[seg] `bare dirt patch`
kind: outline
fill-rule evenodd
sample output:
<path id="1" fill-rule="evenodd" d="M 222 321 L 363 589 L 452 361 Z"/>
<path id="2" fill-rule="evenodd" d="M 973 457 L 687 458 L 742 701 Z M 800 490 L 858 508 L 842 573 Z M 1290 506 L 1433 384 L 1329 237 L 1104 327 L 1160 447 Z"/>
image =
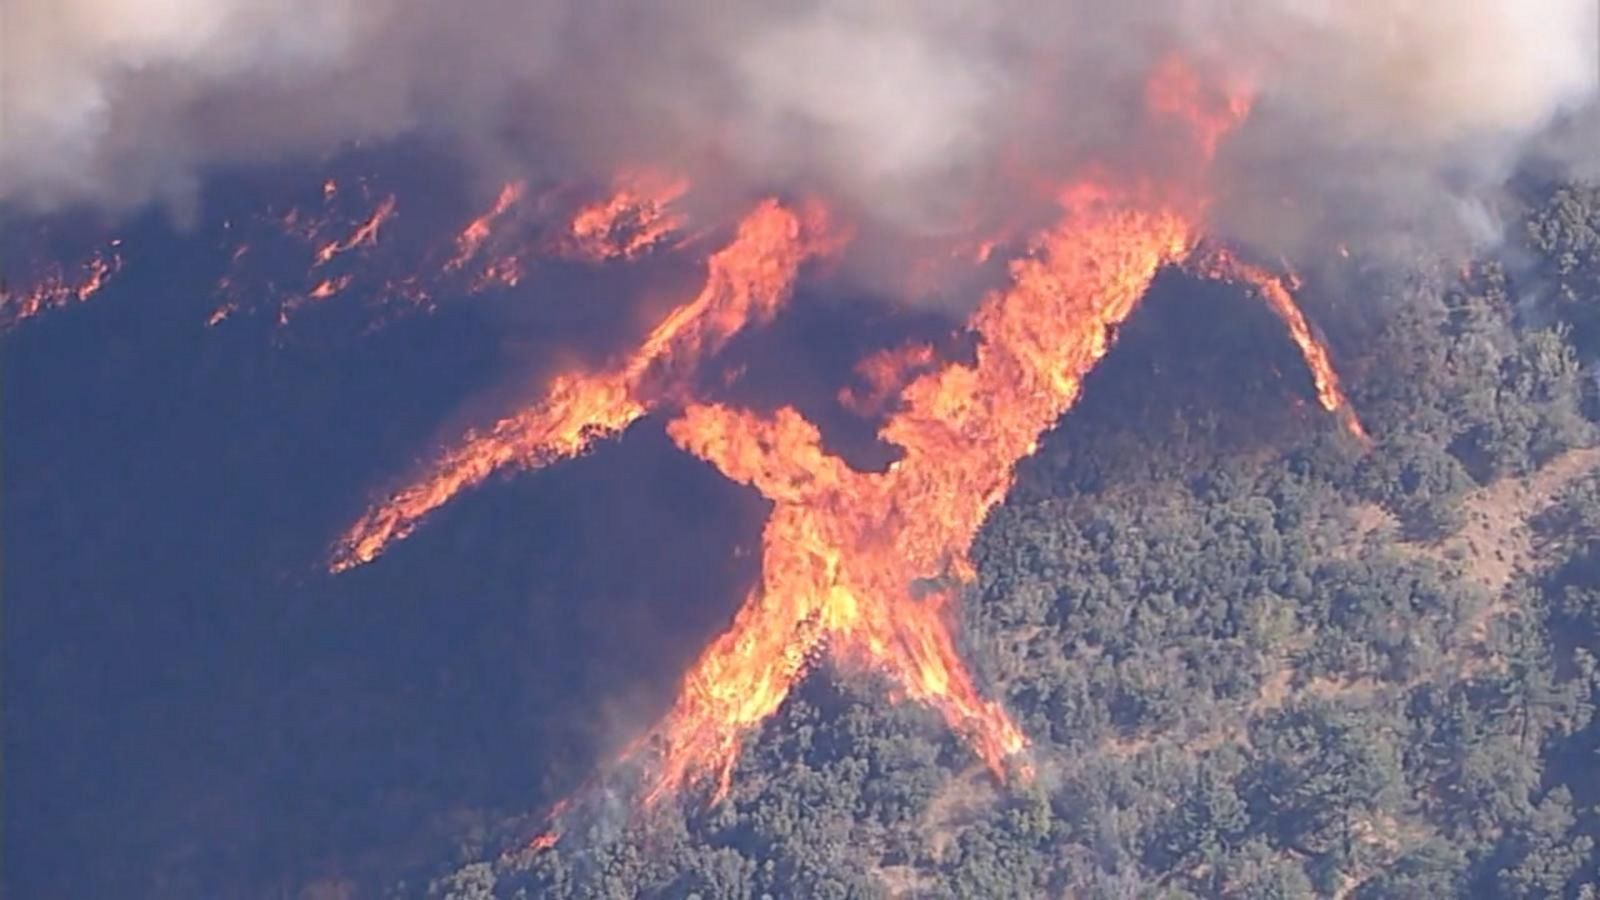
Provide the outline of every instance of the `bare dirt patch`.
<path id="1" fill-rule="evenodd" d="M 1459 565 L 1463 577 L 1484 589 L 1488 601 L 1462 623 L 1462 642 L 1468 647 L 1481 647 L 1487 642 L 1493 621 L 1511 610 L 1512 598 L 1507 589 L 1517 576 L 1535 567 L 1537 550 L 1530 522 L 1551 506 L 1562 490 L 1576 479 L 1600 467 L 1600 446 L 1569 451 L 1524 478 L 1505 478 L 1471 492 L 1463 502 L 1464 525 L 1453 535 L 1433 543 L 1401 543 L 1402 551 L 1433 557 L 1446 564 Z"/>

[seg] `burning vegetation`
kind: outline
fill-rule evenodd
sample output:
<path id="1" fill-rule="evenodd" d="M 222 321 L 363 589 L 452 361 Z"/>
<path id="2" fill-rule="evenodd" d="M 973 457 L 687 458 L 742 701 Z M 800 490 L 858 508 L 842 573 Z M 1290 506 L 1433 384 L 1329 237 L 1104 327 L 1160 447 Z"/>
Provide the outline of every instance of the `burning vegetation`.
<path id="1" fill-rule="evenodd" d="M 556 373 L 539 397 L 438 452 L 411 481 L 378 500 L 337 540 L 328 568 L 337 573 L 371 562 L 416 530 L 429 514 L 503 470 L 531 470 L 575 457 L 655 411 L 667 415 L 671 441 L 773 504 L 762 539 L 760 576 L 726 629 L 692 663 L 665 718 L 625 748 L 624 759 L 642 764 L 645 806 L 706 784 L 715 798 L 726 794 L 741 742 L 776 711 L 819 655 L 888 676 L 901 697 L 937 710 L 998 779 L 1028 775 L 1027 738 L 997 701 L 987 698 L 956 649 L 950 607 L 974 573 L 969 551 L 986 517 L 1012 487 L 1015 468 L 1078 399 L 1083 384 L 1160 271 L 1173 266 L 1247 287 L 1282 321 L 1309 368 L 1318 403 L 1361 442 L 1368 438 L 1340 385 L 1331 356 L 1291 294 L 1292 282 L 1207 241 L 1208 167 L 1222 142 L 1251 113 L 1250 91 L 1172 55 L 1153 70 L 1142 92 L 1149 142 L 1167 157 L 1162 175 L 1096 163 L 1027 178 L 1056 220 L 1029 240 L 998 242 L 992 235 L 1022 233 L 1014 223 L 955 236 L 930 260 L 907 261 L 916 281 L 954 260 L 977 268 L 1010 251 L 1004 284 L 983 296 L 964 325 L 976 348 L 971 360 L 943 360 L 930 343 L 911 343 L 861 358 L 855 370 L 861 388 L 839 392 L 839 405 L 878 423 L 877 438 L 900 454 L 884 471 L 858 471 L 829 449 L 817 424 L 791 406 L 760 414 L 701 397 L 697 379 L 736 335 L 768 325 L 791 298 L 809 266 L 845 252 L 855 231 L 847 215 L 820 198 L 769 197 L 747 205 L 722 246 L 705 255 L 703 287 L 658 321 L 633 348 L 600 364 Z M 591 267 L 630 265 L 653 255 L 696 252 L 718 228 L 696 231 L 684 204 L 693 187 L 687 178 L 641 169 L 615 176 L 605 193 L 509 182 L 451 237 L 421 251 L 388 249 L 389 235 L 406 211 L 397 195 L 328 179 L 317 202 L 267 214 L 272 252 L 244 240 L 231 248 L 208 327 L 245 312 L 271 311 L 281 327 L 306 307 L 354 293 L 400 309 L 430 309 L 441 299 L 516 288 L 544 260 Z M 7 327 L 54 306 L 89 299 L 118 269 L 121 258 L 110 252 L 92 257 L 76 276 L 54 270 L 22 292 L 0 295 Z M 304 273 L 283 282 L 260 257 L 301 259 Z"/>
<path id="2" fill-rule="evenodd" d="M 573 457 L 653 411 L 666 413 L 671 441 L 772 502 L 761 549 L 761 574 L 731 622 L 684 674 L 676 701 L 660 722 L 624 749 L 623 760 L 642 765 L 641 802 L 648 806 L 701 785 L 724 796 L 743 739 L 778 709 L 818 655 L 887 675 L 903 698 L 936 709 L 998 778 L 1027 777 L 1026 737 L 999 703 L 985 696 L 956 649 L 949 609 L 973 570 L 968 551 L 987 514 L 1010 490 L 1016 465 L 1079 397 L 1084 378 L 1110 349 L 1115 329 L 1135 311 L 1157 273 L 1171 266 L 1247 285 L 1282 319 L 1310 369 L 1319 402 L 1361 440 L 1366 435 L 1340 388 L 1329 353 L 1297 306 L 1284 280 L 1221 249 L 1201 248 L 1207 205 L 1203 172 L 1225 136 L 1249 114 L 1248 93 L 1214 88 L 1180 58 L 1158 67 L 1145 94 L 1151 131 L 1186 162 L 1165 180 L 1089 167 L 1051 189 L 1058 219 L 1010 261 L 1006 284 L 985 296 L 966 324 L 977 348 L 971 362 L 942 361 L 929 344 L 914 344 L 863 358 L 856 369 L 864 388 L 840 394 L 840 404 L 881 420 L 878 438 L 901 454 L 885 471 L 859 471 L 829 450 L 817 425 L 789 406 L 766 415 L 700 398 L 693 379 L 734 335 L 772 321 L 809 264 L 847 246 L 850 228 L 815 201 L 798 208 L 770 198 L 748 210 L 728 243 L 706 259 L 704 288 L 654 326 L 635 349 L 598 368 L 562 372 L 549 380 L 540 399 L 463 438 L 424 467 L 418 478 L 376 503 L 338 541 L 330 567 L 336 573 L 371 561 L 414 531 L 428 514 L 502 469 L 533 469 Z M 550 251 L 592 262 L 628 262 L 688 227 L 670 205 L 689 190 L 682 180 L 620 179 L 612 198 L 581 207 Z M 462 232 L 450 268 L 459 270 L 487 244 L 491 228 L 523 189 L 508 186 L 492 209 Z M 538 836 L 535 847 L 552 846 L 559 829 Z M 995 249 L 982 241 L 981 265 Z"/>
<path id="3" fill-rule="evenodd" d="M 103 249 L 92 253 L 89 258 L 74 269 L 55 264 L 46 267 L 43 274 L 35 276 L 25 287 L 17 287 L 0 277 L 0 331 L 8 330 L 35 316 L 53 309 L 87 301 L 100 292 L 121 269 L 120 240 L 113 239 Z"/>
<path id="4" fill-rule="evenodd" d="M 404 489 L 377 506 L 342 539 L 332 566 L 334 572 L 373 560 L 390 541 L 407 537 L 422 517 L 503 467 L 536 468 L 580 453 L 598 439 L 619 433 L 662 400 L 680 399 L 697 367 L 743 328 L 768 322 L 789 296 L 801 263 L 826 244 L 821 221 L 808 222 L 775 201 L 764 201 L 743 219 L 731 244 L 710 256 L 705 286 L 695 298 L 660 321 L 634 352 L 613 366 L 594 372 L 566 372 L 552 380 L 541 403 L 501 420 L 485 431 L 469 433 L 458 447 L 441 456 L 421 482 Z M 633 245 L 631 236 L 618 248 L 627 247 Z"/>

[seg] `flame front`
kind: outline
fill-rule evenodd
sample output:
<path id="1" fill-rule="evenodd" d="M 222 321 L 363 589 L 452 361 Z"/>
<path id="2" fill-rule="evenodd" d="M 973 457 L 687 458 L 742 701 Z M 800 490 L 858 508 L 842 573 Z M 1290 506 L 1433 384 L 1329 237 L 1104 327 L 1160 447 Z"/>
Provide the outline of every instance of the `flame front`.
<path id="1" fill-rule="evenodd" d="M 884 473 L 856 471 L 825 449 L 818 429 L 790 407 L 768 418 L 718 405 L 691 405 L 667 429 L 678 445 L 759 491 L 775 505 L 764 532 L 762 575 L 729 628 L 708 647 L 686 675 L 675 704 L 646 741 L 661 757 L 645 792 L 647 804 L 703 780 L 715 779 L 717 797 L 726 793 L 741 741 L 751 728 L 776 712 L 815 654 L 824 649 L 842 662 L 885 673 L 907 697 L 936 708 L 999 777 L 1027 741 L 999 704 L 983 697 L 956 651 L 946 612 L 960 585 L 973 574 L 968 551 L 987 513 L 1008 494 L 1017 462 L 1035 451 L 1039 436 L 1075 404 L 1085 376 L 1108 351 L 1114 329 L 1131 315 L 1160 268 L 1183 260 L 1193 248 L 1201 208 L 1179 184 L 1126 186 L 1098 174 L 1074 183 L 1061 193 L 1062 218 L 1010 267 L 1010 285 L 984 298 L 968 325 L 979 341 L 973 364 L 948 363 L 915 377 L 900 392 L 900 405 L 879 430 L 879 438 L 904 452 Z M 1153 124 L 1177 123 L 1203 167 L 1223 133 L 1243 119 L 1249 103 L 1233 94 L 1212 96 L 1181 60 L 1158 71 L 1146 89 Z M 876 394 L 932 359 L 919 350 L 909 349 L 871 361 L 860 372 Z"/>
<path id="2" fill-rule="evenodd" d="M 1174 55 L 1168 57 L 1153 70 L 1145 85 L 1145 109 L 1158 122 L 1165 121 L 1179 124 L 1186 132 L 1185 147 L 1192 146 L 1196 152 L 1192 155 L 1198 162 L 1208 163 L 1214 158 L 1221 139 L 1241 124 L 1248 116 L 1253 104 L 1253 94 L 1238 83 L 1225 83 L 1222 90 L 1214 89 L 1183 56 Z"/>
<path id="3" fill-rule="evenodd" d="M 492 207 L 467 225 L 457 237 L 457 253 L 443 267 L 448 271 L 461 269 L 476 255 L 493 233 L 494 224 L 509 211 L 522 197 L 526 189 L 526 182 L 514 180 L 503 185 Z"/>
<path id="4" fill-rule="evenodd" d="M 21 291 L 13 292 L 0 285 L 0 331 L 6 330 L 48 310 L 86 301 L 101 290 L 110 279 L 121 269 L 122 259 L 118 252 L 120 241 L 113 240 L 107 249 L 93 254 L 81 266 L 76 276 L 70 276 L 59 266 L 53 268 L 35 283 Z"/>
<path id="5" fill-rule="evenodd" d="M 360 181 L 352 191 L 331 179 L 322 183 L 317 203 L 255 217 L 246 224 L 267 225 L 265 233 L 251 232 L 251 242 L 232 247 L 225 273 L 215 286 L 219 301 L 206 323 L 213 327 L 242 312 L 266 311 L 285 327 L 305 308 L 337 296 L 358 296 L 386 312 L 433 311 L 438 300 L 504 291 L 519 287 L 541 260 L 556 258 L 595 263 L 637 259 L 673 243 L 684 222 L 674 205 L 687 189 L 687 183 L 657 175 L 635 173 L 616 177 L 612 192 L 602 199 L 575 200 L 583 186 L 532 188 L 523 180 L 504 182 L 490 205 L 461 227 L 448 242 L 431 242 L 416 253 L 415 242 L 389 242 L 390 223 L 399 219 L 401 202 L 393 192 L 374 197 L 370 185 Z M 304 277 L 283 277 L 282 262 L 288 252 L 305 258 Z"/>
<path id="6" fill-rule="evenodd" d="M 705 285 L 695 299 L 676 309 L 650 332 L 639 347 L 617 365 L 594 372 L 570 372 L 555 377 L 542 401 L 499 421 L 486 431 L 469 433 L 461 444 L 438 460 L 422 480 L 402 490 L 364 516 L 340 542 L 331 566 L 335 572 L 375 559 L 391 541 L 405 538 L 425 515 L 505 466 L 532 468 L 582 453 L 595 439 L 620 432 L 660 400 L 679 392 L 698 366 L 744 327 L 769 321 L 791 292 L 800 264 L 826 247 L 820 215 L 804 218 L 770 199 L 746 215 L 730 245 L 710 257 Z"/>
<path id="7" fill-rule="evenodd" d="M 394 215 L 396 208 L 396 198 L 391 194 L 379 204 L 368 219 L 362 222 L 346 237 L 323 244 L 316 252 L 313 268 L 326 264 L 341 254 L 362 247 L 376 245 L 381 227 Z M 325 189 L 325 197 L 332 197 Z"/>
<path id="8" fill-rule="evenodd" d="M 729 630 L 712 643 L 685 677 L 678 701 L 652 737 L 663 759 L 646 796 L 650 802 L 710 775 L 724 793 L 743 734 L 778 708 L 814 654 L 824 647 L 842 661 L 883 671 L 912 699 L 933 705 L 998 775 L 1026 740 L 998 704 L 982 697 L 958 654 L 944 613 L 969 567 L 966 553 L 986 514 L 1010 489 L 1014 464 L 1035 449 L 1037 437 L 1077 400 L 1082 378 L 1109 348 L 1111 330 L 1129 316 L 1160 266 L 1181 258 L 1190 244 L 1191 223 L 1175 211 L 1139 209 L 1096 191 L 1069 193 L 1064 220 L 1011 268 L 1011 285 L 985 299 L 971 323 L 980 341 L 975 365 L 951 364 L 917 378 L 903 391 L 904 408 L 885 423 L 879 435 L 905 452 L 885 473 L 855 471 L 824 449 L 817 428 L 788 407 L 769 418 L 716 405 L 692 405 L 667 430 L 680 447 L 716 465 L 727 477 L 753 486 L 775 504 L 765 531 L 761 584 L 751 592 Z"/>
<path id="9" fill-rule="evenodd" d="M 1247 284 L 1254 288 L 1274 314 L 1283 322 L 1311 372 L 1320 405 L 1338 418 L 1349 433 L 1364 442 L 1368 440 L 1366 432 L 1344 392 L 1327 348 L 1317 337 L 1284 281 L 1264 269 L 1241 260 L 1226 249 L 1219 248 L 1205 254 L 1195 261 L 1194 268 L 1209 277 Z"/>

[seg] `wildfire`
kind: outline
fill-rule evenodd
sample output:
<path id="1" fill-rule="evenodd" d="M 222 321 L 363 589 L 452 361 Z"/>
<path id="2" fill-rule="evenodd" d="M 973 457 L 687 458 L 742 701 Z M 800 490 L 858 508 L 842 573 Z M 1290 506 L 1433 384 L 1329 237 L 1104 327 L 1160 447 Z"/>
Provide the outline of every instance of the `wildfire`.
<path id="1" fill-rule="evenodd" d="M 374 559 L 389 542 L 406 537 L 422 517 L 504 466 L 536 467 L 583 452 L 595 439 L 620 432 L 658 402 L 680 392 L 700 362 L 716 352 L 740 329 L 769 321 L 789 295 L 800 265 L 809 257 L 830 247 L 820 211 L 803 218 L 773 200 L 760 203 L 741 223 L 731 244 L 709 258 L 705 286 L 694 299 L 673 311 L 649 333 L 638 348 L 615 366 L 592 372 L 568 372 L 554 378 L 543 401 L 498 422 L 486 431 L 469 433 L 462 443 L 437 461 L 423 480 L 402 490 L 364 516 L 339 543 L 331 568 L 337 572 Z"/>
<path id="2" fill-rule="evenodd" d="M 326 264 L 338 255 L 360 247 L 376 245 L 380 228 L 394 215 L 396 207 L 396 198 L 391 194 L 379 204 L 368 219 L 359 224 L 347 237 L 324 244 L 316 251 L 314 267 Z M 333 194 L 324 194 L 331 199 Z"/>
<path id="3" fill-rule="evenodd" d="M 768 419 L 722 406 L 692 405 L 667 430 L 678 445 L 718 467 L 727 477 L 753 486 L 775 504 L 764 534 L 762 578 L 728 628 L 686 674 L 677 703 L 651 737 L 662 762 L 647 793 L 647 803 L 709 776 L 723 795 L 744 733 L 777 710 L 814 654 L 824 647 L 838 659 L 887 673 L 909 698 L 934 706 L 998 775 L 1026 741 L 996 701 L 983 699 L 956 651 L 945 613 L 967 571 L 967 549 L 989 510 L 1007 494 L 1014 464 L 1034 450 L 1038 436 L 1075 403 L 1083 378 L 1110 346 L 1110 331 L 1132 312 L 1159 267 L 1181 258 L 1191 243 L 1191 223 L 1171 210 L 1134 208 L 1092 189 L 1068 193 L 1063 222 L 1011 267 L 1011 286 L 986 298 L 971 323 L 980 340 L 975 365 L 950 364 L 915 379 L 903 390 L 903 407 L 881 428 L 880 437 L 905 453 L 884 473 L 857 472 L 824 449 L 817 428 L 787 407 Z"/>
<path id="4" fill-rule="evenodd" d="M 462 271 L 482 254 L 494 234 L 497 224 L 506 218 L 509 211 L 524 199 L 527 184 L 522 181 L 511 181 L 502 186 L 493 205 L 464 228 L 456 238 L 456 254 L 442 266 L 445 275 Z M 513 288 L 520 284 L 526 274 L 522 251 L 518 248 L 491 255 L 478 266 L 465 289 L 467 293 L 476 294 L 491 290 Z"/>
<path id="5" fill-rule="evenodd" d="M 581 204 L 573 203 L 569 192 L 550 190 L 530 203 L 528 183 L 518 180 L 503 184 L 491 205 L 445 241 L 406 257 L 407 248 L 383 240 L 401 210 L 397 194 L 374 194 L 363 181 L 351 189 L 330 178 L 319 182 L 314 202 L 264 211 L 248 218 L 243 240 L 219 248 L 227 253 L 226 268 L 214 285 L 214 303 L 204 323 L 211 328 L 242 314 L 264 313 L 284 327 L 305 307 L 340 296 L 356 296 L 376 307 L 431 311 L 439 298 L 462 297 L 519 287 L 538 258 L 562 257 L 597 263 L 635 259 L 668 245 L 681 233 L 686 219 L 674 206 L 689 188 L 685 180 L 643 172 L 618 177 L 611 195 Z M 56 264 L 23 291 L 0 287 L 0 331 L 45 311 L 89 299 L 122 267 L 117 240 L 73 273 Z M 302 271 L 283 263 L 291 258 L 304 259 Z M 531 214 L 513 215 L 523 204 L 532 208 Z M 233 235 L 235 223 L 229 219 L 222 228 Z"/>
<path id="6" fill-rule="evenodd" d="M 643 791 L 646 805 L 704 781 L 724 795 L 744 736 L 775 712 L 819 654 L 888 675 L 900 696 L 935 708 L 1000 778 L 1027 741 L 999 704 L 983 696 L 956 651 L 947 611 L 973 570 L 968 551 L 986 515 L 1012 488 L 1015 466 L 1078 399 L 1084 377 L 1109 350 L 1115 329 L 1133 313 L 1159 269 L 1184 263 L 1214 277 L 1250 283 L 1288 327 L 1315 375 L 1319 400 L 1357 436 L 1365 436 L 1340 389 L 1329 358 L 1282 281 L 1223 252 L 1195 253 L 1206 204 L 1186 168 L 1164 180 L 1121 180 L 1092 167 L 1059 193 L 1060 221 L 1009 263 L 1009 284 L 985 297 L 967 324 L 977 346 L 971 362 L 942 360 L 931 344 L 913 344 L 870 355 L 856 367 L 858 385 L 840 392 L 840 404 L 864 416 L 888 413 L 877 436 L 902 452 L 884 471 L 858 471 L 827 449 L 817 426 L 788 406 L 768 416 L 698 400 L 690 376 L 737 331 L 767 322 L 789 294 L 803 261 L 828 249 L 827 229 L 769 200 L 744 218 L 732 243 L 709 258 L 704 290 L 657 325 L 633 352 L 610 367 L 558 375 L 540 402 L 468 436 L 429 467 L 426 476 L 374 507 L 339 541 L 331 567 L 335 572 L 372 560 L 433 510 L 505 466 L 536 467 L 580 453 L 599 438 L 616 434 L 665 400 L 682 411 L 666 427 L 676 445 L 759 492 L 774 505 L 763 534 L 761 576 L 726 629 L 686 672 L 673 707 L 656 727 L 629 746 L 623 755 L 653 754 Z M 579 209 L 560 245 L 571 256 L 596 262 L 634 258 L 683 227 L 666 206 L 687 188 L 671 180 L 624 180 L 610 200 Z M 1185 134 L 1189 158 L 1208 163 L 1222 137 L 1248 115 L 1251 98 L 1241 90 L 1214 91 L 1181 60 L 1169 60 L 1147 82 L 1146 103 L 1153 125 Z M 504 192 L 495 210 L 463 232 L 461 247 L 474 253 L 512 195 Z M 561 831 L 554 825 L 531 842 L 535 850 L 554 845 Z M 987 262 L 997 244 L 983 240 L 972 257 Z"/>
<path id="7" fill-rule="evenodd" d="M 1210 251 L 1194 261 L 1194 268 L 1205 276 L 1250 285 L 1285 325 L 1311 371 L 1319 403 L 1327 411 L 1335 415 L 1350 434 L 1364 442 L 1369 440 L 1365 430 L 1343 391 L 1328 349 L 1317 337 L 1290 292 L 1291 286 L 1262 268 L 1242 261 L 1226 249 L 1219 248 Z"/>
<path id="8" fill-rule="evenodd" d="M 502 187 L 492 207 L 467 225 L 457 237 L 457 254 L 443 267 L 448 271 L 460 269 L 475 256 L 490 236 L 495 222 L 507 213 L 522 197 L 527 186 L 524 181 L 512 181 Z"/>
<path id="9" fill-rule="evenodd" d="M 603 262 L 616 259 L 632 259 L 643 255 L 683 228 L 684 220 L 669 207 L 688 190 L 688 181 L 642 171 L 619 179 L 614 194 L 606 200 L 586 206 L 574 216 L 563 244 L 567 256 L 591 262 Z"/>
<path id="10" fill-rule="evenodd" d="M 320 192 L 321 210 L 292 207 L 281 214 L 256 216 L 253 221 L 267 226 L 265 233 L 250 233 L 249 240 L 235 245 L 229 254 L 227 268 L 214 287 L 217 303 L 205 324 L 213 327 L 244 311 L 256 311 L 265 305 L 280 325 L 287 325 L 293 314 L 305 306 L 327 300 L 361 284 L 362 275 L 373 267 L 382 231 L 398 214 L 398 198 L 391 193 L 361 212 L 358 219 L 341 213 L 351 192 L 342 191 L 335 180 L 323 181 Z M 285 250 L 306 258 L 303 278 L 284 279 L 278 268 Z M 361 189 L 350 202 L 358 202 L 366 196 Z"/>
<path id="11" fill-rule="evenodd" d="M 80 267 L 76 275 L 70 275 L 59 266 L 53 268 L 41 279 L 25 290 L 14 293 L 0 285 L 0 330 L 7 330 L 34 316 L 51 309 L 86 301 L 101 290 L 105 285 L 122 267 L 122 259 L 118 251 L 120 240 L 112 240 L 106 250 L 95 252 Z"/>
<path id="12" fill-rule="evenodd" d="M 966 324 L 975 349 L 966 360 L 945 360 L 932 343 L 907 344 L 863 358 L 838 402 L 860 416 L 884 416 L 877 436 L 901 455 L 882 471 L 858 471 L 828 449 L 818 427 L 790 406 L 767 415 L 704 401 L 693 392 L 700 371 L 738 332 L 768 324 L 791 295 L 804 263 L 834 251 L 843 239 L 819 208 L 763 200 L 742 217 L 729 243 L 707 258 L 703 288 L 657 323 L 632 350 L 600 366 L 566 371 L 552 377 L 538 401 L 467 435 L 433 459 L 420 477 L 371 507 L 335 544 L 329 566 L 335 573 L 370 561 L 413 532 L 431 512 L 505 468 L 536 468 L 577 455 L 663 405 L 676 412 L 666 429 L 675 445 L 763 495 L 773 506 L 763 532 L 761 574 L 730 623 L 686 672 L 672 708 L 624 753 L 651 755 L 642 795 L 647 805 L 702 783 L 725 796 L 743 739 L 777 710 L 819 655 L 888 676 L 899 697 L 929 705 L 1001 779 L 1028 768 L 1015 760 L 1028 741 L 998 702 L 984 696 L 957 651 L 949 610 L 973 572 L 969 549 L 988 513 L 1011 491 L 1016 467 L 1080 397 L 1082 385 L 1162 268 L 1175 265 L 1251 287 L 1285 325 L 1312 373 L 1319 403 L 1360 440 L 1367 436 L 1341 389 L 1330 355 L 1291 296 L 1292 284 L 1219 248 L 1197 252 L 1206 203 L 1192 183 L 1251 109 L 1250 94 L 1228 82 L 1222 88 L 1176 56 L 1159 65 L 1145 84 L 1145 109 L 1163 145 L 1181 145 L 1183 162 L 1162 178 L 1124 179 L 1089 166 L 1058 191 L 1059 223 L 1024 245 L 1010 228 L 970 234 L 944 255 L 975 267 L 1023 247 L 1007 266 L 1008 283 L 984 297 Z M 688 218 L 677 206 L 690 187 L 683 179 L 638 171 L 616 178 L 611 194 L 549 221 L 516 214 L 530 190 L 522 180 L 506 183 L 489 206 L 445 242 L 371 284 L 420 306 L 445 291 L 466 294 L 519 285 L 530 257 L 552 255 L 594 264 L 632 261 L 669 246 L 683 247 Z M 277 306 L 280 323 L 298 306 L 353 293 L 364 284 L 381 232 L 397 213 L 393 194 L 348 215 L 347 193 L 331 180 L 322 184 L 320 213 L 294 208 L 272 219 L 307 263 L 304 278 L 288 288 Z M 76 281 L 58 273 L 18 299 L 5 295 L 1 325 L 97 291 L 121 262 L 111 254 L 93 258 Z M 239 309 L 240 278 L 257 257 L 240 243 L 220 286 L 229 293 L 208 324 L 217 324 Z M 555 845 L 561 831 L 552 827 L 531 840 L 535 851 Z"/>
<path id="13" fill-rule="evenodd" d="M 307 295 L 310 300 L 322 300 L 332 297 L 348 286 L 351 277 L 347 275 L 335 278 L 325 279 L 318 283 Z"/>
<path id="14" fill-rule="evenodd" d="M 901 347 L 882 350 L 863 359 L 855 366 L 854 372 L 862 383 L 861 387 L 847 386 L 839 391 L 837 398 L 843 407 L 861 416 L 872 416 L 882 411 L 890 400 L 912 377 L 931 367 L 937 359 L 935 348 L 929 343 L 913 343 Z"/>

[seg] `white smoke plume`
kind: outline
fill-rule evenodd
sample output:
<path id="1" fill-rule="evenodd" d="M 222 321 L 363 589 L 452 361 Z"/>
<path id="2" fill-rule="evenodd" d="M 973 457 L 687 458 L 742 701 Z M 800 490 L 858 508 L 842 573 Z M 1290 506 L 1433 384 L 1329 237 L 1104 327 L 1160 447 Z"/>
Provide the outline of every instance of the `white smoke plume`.
<path id="1" fill-rule="evenodd" d="M 1080 160 L 1136 156 L 1139 85 L 1153 66 L 1174 52 L 1256 89 L 1256 112 L 1220 159 L 1221 226 L 1284 249 L 1325 227 L 1381 232 L 1449 219 L 1464 233 L 1493 234 L 1492 194 L 1528 147 L 1539 145 L 1544 161 L 1595 169 L 1600 146 L 1543 139 L 1550 126 L 1594 103 L 1600 0 L 1153 0 L 1132 5 L 1070 0 L 764 0 L 742 4 L 692 0 L 655 4 L 608 0 L 0 0 L 0 203 L 38 212 L 82 203 L 122 211 L 154 201 L 182 205 L 212 165 L 321 155 L 347 143 L 416 134 L 452 143 L 495 170 L 533 167 L 554 175 L 605 174 L 618 165 L 647 163 L 699 173 L 731 191 L 789 189 L 819 192 L 890 231 L 932 234 L 1017 202 L 1007 177 L 1021 168 L 1066 174 Z"/>

